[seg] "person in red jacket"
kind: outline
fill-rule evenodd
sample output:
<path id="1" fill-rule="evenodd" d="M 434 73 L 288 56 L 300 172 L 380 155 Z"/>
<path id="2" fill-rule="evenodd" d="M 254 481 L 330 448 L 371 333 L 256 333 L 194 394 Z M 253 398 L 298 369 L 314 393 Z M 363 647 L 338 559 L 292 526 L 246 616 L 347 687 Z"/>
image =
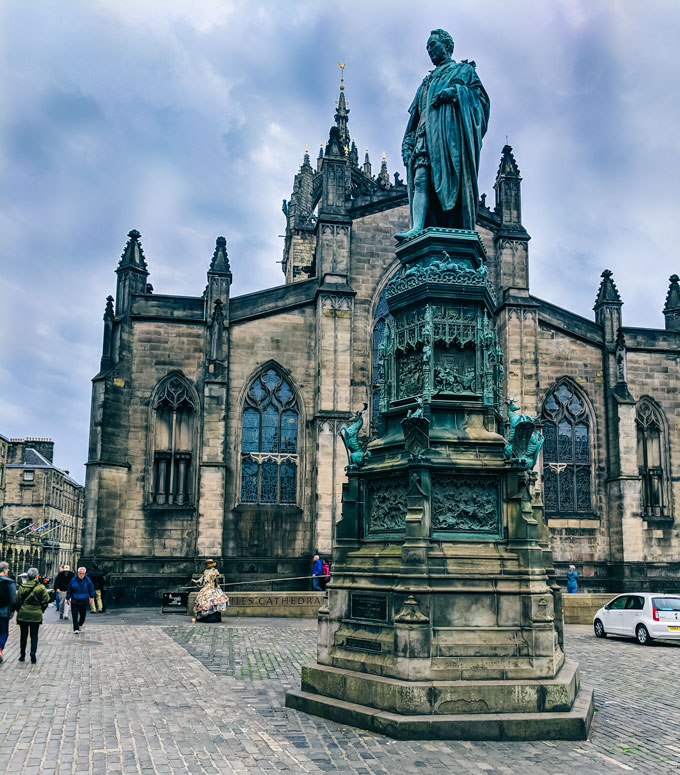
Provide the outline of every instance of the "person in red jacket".
<path id="1" fill-rule="evenodd" d="M 322 575 L 320 579 L 320 583 L 321 589 L 325 591 L 330 575 L 330 567 L 328 562 L 325 558 L 322 562 Z"/>

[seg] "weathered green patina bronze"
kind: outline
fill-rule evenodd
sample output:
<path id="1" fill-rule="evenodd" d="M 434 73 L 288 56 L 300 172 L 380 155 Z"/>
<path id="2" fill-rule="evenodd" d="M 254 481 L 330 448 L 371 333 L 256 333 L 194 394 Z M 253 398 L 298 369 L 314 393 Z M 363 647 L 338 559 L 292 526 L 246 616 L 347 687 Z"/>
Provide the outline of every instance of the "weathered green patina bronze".
<path id="1" fill-rule="evenodd" d="M 508 398 L 506 402 L 509 427 L 508 442 L 505 447 L 504 453 L 507 459 L 513 461 L 520 461 L 529 472 L 535 467 L 539 453 L 543 445 L 544 439 L 542 432 L 537 428 L 537 419 L 520 412 L 520 408 L 513 398 Z"/>
<path id="2" fill-rule="evenodd" d="M 342 425 L 338 432 L 344 443 L 348 457 L 348 462 L 350 466 L 362 467 L 372 454 L 366 450 L 366 443 L 362 444 L 359 438 L 359 434 L 363 426 L 363 413 L 367 408 L 368 404 L 365 403 L 362 411 L 357 411 L 353 417 L 350 425 Z"/>
<path id="3" fill-rule="evenodd" d="M 454 46 L 453 38 L 443 29 L 432 30 L 427 43 L 428 53 L 435 67 L 423 80 L 409 109 L 410 117 L 402 144 L 402 157 L 407 170 L 411 221 L 411 230 L 396 235 L 397 239 L 406 239 L 419 233 L 427 226 L 475 230 L 478 196 L 477 178 L 482 139 L 486 131 L 489 114 L 489 98 L 475 70 L 475 63 L 466 61 L 456 62 L 451 57 Z"/>

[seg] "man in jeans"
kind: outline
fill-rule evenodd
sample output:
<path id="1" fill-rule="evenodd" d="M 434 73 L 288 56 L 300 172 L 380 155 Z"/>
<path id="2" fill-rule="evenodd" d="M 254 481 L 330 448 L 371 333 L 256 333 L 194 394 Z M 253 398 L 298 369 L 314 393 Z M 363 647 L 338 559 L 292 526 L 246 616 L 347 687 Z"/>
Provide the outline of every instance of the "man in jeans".
<path id="1" fill-rule="evenodd" d="M 66 594 L 66 599 L 71 608 L 74 635 L 78 635 L 80 630 L 84 623 L 88 607 L 92 605 L 94 601 L 95 591 L 91 580 L 86 576 L 86 567 L 79 567 L 77 574 L 69 583 Z"/>

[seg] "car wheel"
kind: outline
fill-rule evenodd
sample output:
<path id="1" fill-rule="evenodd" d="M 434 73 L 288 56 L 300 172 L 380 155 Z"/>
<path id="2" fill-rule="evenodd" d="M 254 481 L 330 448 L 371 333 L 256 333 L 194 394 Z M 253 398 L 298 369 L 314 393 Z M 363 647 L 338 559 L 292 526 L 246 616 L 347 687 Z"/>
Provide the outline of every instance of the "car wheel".
<path id="1" fill-rule="evenodd" d="M 602 622 L 597 618 L 594 622 L 594 632 L 596 637 L 601 638 L 606 638 L 607 634 L 604 629 Z"/>
<path id="2" fill-rule="evenodd" d="M 636 634 L 637 640 L 640 645 L 651 645 L 652 640 L 646 627 L 641 624 L 636 629 Z"/>

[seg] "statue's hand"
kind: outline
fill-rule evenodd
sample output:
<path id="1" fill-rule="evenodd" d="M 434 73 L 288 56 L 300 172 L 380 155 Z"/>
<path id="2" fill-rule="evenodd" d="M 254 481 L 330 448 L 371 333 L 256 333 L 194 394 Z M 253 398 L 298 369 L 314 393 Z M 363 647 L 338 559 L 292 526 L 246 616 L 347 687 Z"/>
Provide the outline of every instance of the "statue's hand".
<path id="1" fill-rule="evenodd" d="M 433 99 L 431 103 L 431 107 L 437 107 L 442 104 L 449 103 L 455 103 L 457 100 L 457 92 L 455 88 L 449 88 L 443 90 L 436 95 Z"/>

